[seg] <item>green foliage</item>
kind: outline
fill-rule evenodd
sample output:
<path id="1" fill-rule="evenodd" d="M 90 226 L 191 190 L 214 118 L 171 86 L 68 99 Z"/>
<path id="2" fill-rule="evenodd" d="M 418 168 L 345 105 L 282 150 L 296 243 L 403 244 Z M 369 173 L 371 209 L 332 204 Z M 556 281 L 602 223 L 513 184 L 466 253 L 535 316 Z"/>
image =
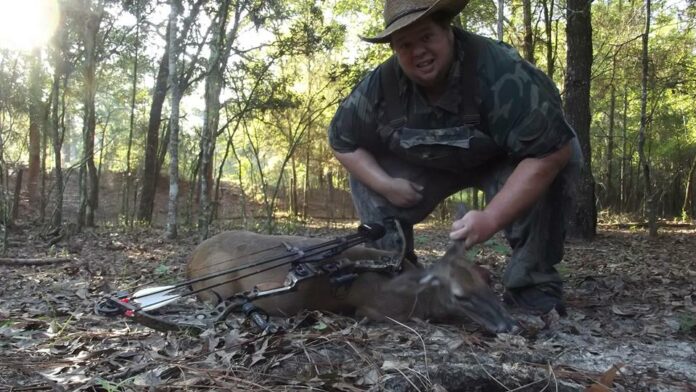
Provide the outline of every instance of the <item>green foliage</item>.
<path id="1" fill-rule="evenodd" d="M 223 105 L 219 134 L 214 151 L 215 174 L 222 164 L 222 180 L 233 183 L 248 203 L 261 205 L 269 220 L 285 209 L 293 192 L 330 187 L 347 189 L 346 173 L 333 157 L 324 134 L 337 105 L 368 72 L 392 54 L 388 45 L 367 44 L 359 39 L 383 29 L 382 1 L 333 0 L 325 1 L 255 1 L 230 3 L 229 24 L 239 15 L 239 29 L 224 72 Z M 641 210 L 640 178 L 636 148 L 640 109 L 640 37 L 644 24 L 643 2 L 604 1 L 592 2 L 594 55 L 591 92 L 593 114 L 591 128 L 592 162 L 601 207 L 615 211 L 636 212 Z M 95 148 L 103 171 L 124 172 L 129 138 L 133 67 L 137 47 L 138 57 L 131 165 L 138 172 L 145 152 L 141 146 L 148 123 L 154 80 L 164 48 L 168 4 L 140 0 L 106 3 L 105 27 L 101 34 L 96 103 L 97 129 Z M 653 31 L 650 37 L 650 55 L 648 155 L 665 215 L 681 216 L 689 165 L 696 155 L 696 115 L 692 107 L 696 97 L 696 45 L 694 5 L 662 1 L 654 3 Z M 39 96 L 44 103 L 49 99 L 55 66 L 65 64 L 66 76 L 60 80 L 60 118 L 64 134 L 63 161 L 66 168 L 77 163 L 82 155 L 83 82 L 82 67 L 83 49 L 79 34 L 84 11 L 71 7 L 64 18 L 66 42 L 56 41 L 42 50 L 43 72 Z M 5 164 L 24 164 L 28 160 L 27 133 L 29 118 L 31 55 L 0 50 L 0 147 Z M 553 78 L 562 91 L 565 87 L 565 1 L 554 2 L 551 27 L 553 60 L 547 65 L 546 28 L 542 12 L 543 0 L 532 1 L 535 60 L 543 71 L 555 67 Z M 205 93 L 202 73 L 186 91 L 181 114 L 180 171 L 187 181 L 197 167 L 203 117 L 201 101 Z M 205 57 L 213 43 L 205 29 L 219 10 L 219 4 L 209 2 L 195 21 L 193 32 L 184 42 L 185 52 L 180 61 L 183 70 L 197 57 Z M 495 36 L 497 3 L 489 0 L 472 0 L 460 17 L 463 27 L 488 36 Z M 505 40 L 521 49 L 523 34 L 521 1 L 506 1 Z M 470 192 L 453 195 L 453 199 L 473 205 Z M 274 222 L 256 217 L 257 224 L 267 227 Z M 162 128 L 166 124 L 169 107 L 165 102 Z M 302 218 L 292 217 L 287 225 L 297 224 Z M 49 155 L 47 171 L 52 169 L 53 161 Z M 199 72 L 206 63 L 197 64 Z"/>
<path id="2" fill-rule="evenodd" d="M 640 36 L 644 27 L 644 11 L 640 3 L 601 2 L 593 4 L 593 18 L 595 55 L 593 69 L 592 101 L 594 113 L 592 125 L 593 170 L 600 186 L 598 194 L 602 206 L 618 210 L 634 210 L 639 207 L 643 196 L 639 186 L 642 179 L 638 178 L 637 155 L 637 135 L 640 119 Z M 694 80 L 688 76 L 695 67 L 696 38 L 693 29 L 693 21 L 682 20 L 676 7 L 663 2 L 656 2 L 653 11 L 653 31 L 650 37 L 650 66 L 648 104 L 648 159 L 650 160 L 657 189 L 670 189 L 670 192 L 660 192 L 662 208 L 667 215 L 676 216 L 680 215 L 689 163 L 696 154 L 694 114 L 688 107 L 694 99 Z M 623 180 L 625 189 L 619 188 Z M 610 140 L 614 145 L 610 151 Z"/>

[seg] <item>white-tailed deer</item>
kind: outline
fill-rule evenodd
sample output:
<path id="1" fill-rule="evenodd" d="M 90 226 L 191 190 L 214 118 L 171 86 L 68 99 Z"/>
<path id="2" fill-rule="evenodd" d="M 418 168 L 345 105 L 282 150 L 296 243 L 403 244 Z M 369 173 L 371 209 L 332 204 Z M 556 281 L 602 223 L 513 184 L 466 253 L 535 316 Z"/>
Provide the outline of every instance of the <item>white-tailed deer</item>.
<path id="1" fill-rule="evenodd" d="M 492 332 L 504 332 L 512 330 L 516 324 L 476 268 L 466 261 L 462 248 L 455 244 L 440 261 L 426 269 L 419 269 L 404 261 L 402 272 L 396 276 L 374 272 L 362 272 L 349 285 L 338 290 L 325 274 L 305 281 L 297 286 L 297 290 L 280 295 L 258 299 L 253 303 L 272 315 L 291 316 L 304 309 L 329 311 L 334 313 L 353 314 L 380 321 L 388 317 L 402 321 L 412 318 L 437 321 L 455 321 L 469 318 L 479 323 Z M 262 235 L 244 231 L 228 231 L 214 236 L 200 244 L 194 251 L 187 265 L 188 278 L 193 279 L 213 273 L 227 270 L 269 256 L 269 249 L 274 249 L 276 257 L 286 251 L 286 244 L 301 248 L 322 243 L 323 239 L 292 236 Z M 240 271 L 192 284 L 192 290 L 198 290 L 243 276 L 242 278 L 199 293 L 201 299 L 214 303 L 255 287 L 263 289 L 282 286 L 288 271 L 288 265 L 253 274 L 248 271 Z M 352 260 L 377 260 L 382 257 L 394 256 L 389 252 L 360 246 L 356 246 L 345 251 L 338 256 Z"/>

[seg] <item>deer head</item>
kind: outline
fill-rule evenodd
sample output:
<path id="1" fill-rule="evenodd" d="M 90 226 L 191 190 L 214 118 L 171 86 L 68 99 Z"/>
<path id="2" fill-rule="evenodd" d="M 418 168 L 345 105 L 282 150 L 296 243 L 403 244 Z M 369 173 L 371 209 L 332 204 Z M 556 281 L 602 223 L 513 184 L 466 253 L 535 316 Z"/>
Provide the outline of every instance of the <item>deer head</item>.
<path id="1" fill-rule="evenodd" d="M 515 330 L 517 325 L 489 285 L 481 267 L 477 267 L 468 261 L 462 241 L 457 241 L 440 260 L 427 269 L 408 271 L 391 281 L 386 289 L 394 292 L 415 294 L 419 297 L 426 297 L 430 306 L 429 312 L 439 315 L 444 315 L 456 319 L 470 318 L 493 333 L 508 332 Z"/>

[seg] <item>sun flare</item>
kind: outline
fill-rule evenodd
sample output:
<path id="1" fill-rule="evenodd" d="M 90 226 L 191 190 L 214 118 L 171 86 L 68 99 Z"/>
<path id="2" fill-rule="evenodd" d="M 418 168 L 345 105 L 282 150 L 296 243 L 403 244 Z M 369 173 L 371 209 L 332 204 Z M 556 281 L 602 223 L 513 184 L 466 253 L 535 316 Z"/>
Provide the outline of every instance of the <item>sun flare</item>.
<path id="1" fill-rule="evenodd" d="M 29 50 L 44 45 L 51 37 L 54 32 L 58 22 L 58 7 L 57 0 L 0 0 L 0 47 L 15 50 Z"/>

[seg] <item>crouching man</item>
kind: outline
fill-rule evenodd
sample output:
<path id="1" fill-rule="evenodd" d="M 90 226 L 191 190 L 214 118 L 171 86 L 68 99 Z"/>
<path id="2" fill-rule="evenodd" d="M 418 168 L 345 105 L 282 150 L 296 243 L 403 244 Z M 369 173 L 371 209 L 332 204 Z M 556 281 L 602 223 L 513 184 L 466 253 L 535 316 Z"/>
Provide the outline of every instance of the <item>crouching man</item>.
<path id="1" fill-rule="evenodd" d="M 409 257 L 413 260 L 413 225 L 425 219 L 442 200 L 460 190 L 472 187 L 483 190 L 488 201 L 486 209 L 470 211 L 453 223 L 450 238 L 463 241 L 469 247 L 487 240 L 502 229 L 514 252 L 503 276 L 505 302 L 531 312 L 544 313 L 556 308 L 563 315 L 562 280 L 554 267 L 563 258 L 566 216 L 571 210 L 573 176 L 581 162 L 580 149 L 573 131 L 564 119 L 558 90 L 548 77 L 524 59 L 509 45 L 473 34 L 452 26 L 450 21 L 467 5 L 467 0 L 386 0 L 384 13 L 385 29 L 373 37 L 361 37 L 368 42 L 389 44 L 394 54 L 368 74 L 340 105 L 328 130 L 330 144 L 337 158 L 349 172 L 353 200 L 361 221 L 374 222 L 392 216 L 400 221 L 405 232 Z M 388 235 L 374 246 L 389 249 L 395 235 Z"/>

